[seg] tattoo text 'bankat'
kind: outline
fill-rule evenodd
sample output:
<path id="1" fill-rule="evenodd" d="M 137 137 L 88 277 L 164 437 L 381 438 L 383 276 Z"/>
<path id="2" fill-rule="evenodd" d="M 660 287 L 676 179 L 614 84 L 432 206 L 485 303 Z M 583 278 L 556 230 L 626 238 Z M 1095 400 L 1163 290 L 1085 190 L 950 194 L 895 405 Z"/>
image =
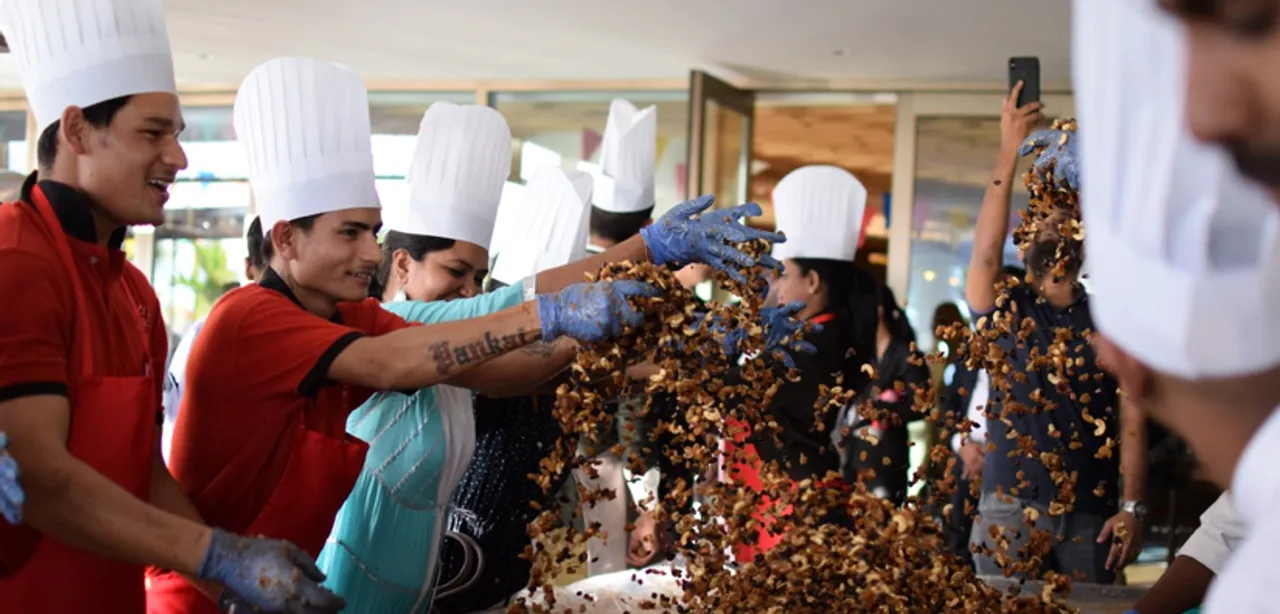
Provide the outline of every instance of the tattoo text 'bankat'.
<path id="1" fill-rule="evenodd" d="M 432 359 L 436 364 L 438 373 L 445 374 L 457 367 L 466 366 L 489 359 L 537 342 L 540 337 L 521 328 L 514 334 L 498 336 L 486 331 L 483 340 L 464 345 L 454 345 L 447 341 L 431 345 L 429 351 Z"/>

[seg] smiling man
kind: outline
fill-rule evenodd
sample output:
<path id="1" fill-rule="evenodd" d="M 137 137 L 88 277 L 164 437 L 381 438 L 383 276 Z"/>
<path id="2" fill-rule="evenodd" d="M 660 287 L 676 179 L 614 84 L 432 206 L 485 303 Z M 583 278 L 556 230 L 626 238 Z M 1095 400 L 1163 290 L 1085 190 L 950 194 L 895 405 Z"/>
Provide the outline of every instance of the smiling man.
<path id="1" fill-rule="evenodd" d="M 1198 142 L 1184 127 L 1184 118 L 1198 94 L 1188 86 L 1187 43 L 1195 38 L 1147 0 L 1076 0 L 1074 7 L 1074 73 L 1082 143 L 1083 213 L 1088 226 L 1085 245 L 1098 266 L 1090 276 L 1096 298 L 1091 304 L 1098 331 L 1094 338 L 1098 354 L 1119 381 L 1127 397 L 1187 441 L 1208 478 L 1226 490 L 1248 533 L 1210 589 L 1206 610 L 1211 613 L 1280 612 L 1274 593 L 1280 571 L 1274 563 L 1280 532 L 1274 511 L 1280 500 L 1280 478 L 1275 452 L 1280 443 L 1280 274 L 1280 211 L 1262 188 L 1237 173 L 1223 148 Z M 1247 70 L 1245 66 L 1223 65 L 1222 71 Z M 1224 1 L 1214 6 L 1249 4 Z"/>
<path id="2" fill-rule="evenodd" d="M 18 201 L 0 207 L 0 344 L 0 430 L 8 434 L 9 451 L 21 467 L 26 496 L 23 528 L 0 523 L 0 612 L 137 614 L 145 608 L 143 565 L 163 566 L 195 578 L 219 581 L 251 604 L 271 611 L 309 590 L 322 594 L 315 582 L 304 579 L 261 588 L 257 570 L 268 566 L 289 579 L 308 569 L 291 559 L 289 545 L 238 537 L 207 527 L 165 468 L 158 451 L 158 421 L 168 340 L 156 295 L 143 274 L 127 261 L 121 247 L 128 226 L 162 224 L 169 185 L 188 162 L 178 140 L 183 124 L 160 0 L 6 0 L 0 7 L 0 23 L 13 52 L 39 130 L 38 171 L 25 181 Z"/>

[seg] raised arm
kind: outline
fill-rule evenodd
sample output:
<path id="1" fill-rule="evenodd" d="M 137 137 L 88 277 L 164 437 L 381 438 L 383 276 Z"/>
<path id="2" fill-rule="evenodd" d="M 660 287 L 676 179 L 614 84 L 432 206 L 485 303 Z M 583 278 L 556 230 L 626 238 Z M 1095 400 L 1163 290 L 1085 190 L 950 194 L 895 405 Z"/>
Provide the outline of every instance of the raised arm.
<path id="1" fill-rule="evenodd" d="M 1020 107 L 1014 106 L 1023 85 L 1020 81 L 1003 103 L 1001 122 L 1001 144 L 983 200 L 975 227 L 972 253 L 966 281 L 966 298 L 971 310 L 978 313 L 984 313 L 994 309 L 996 296 L 995 285 L 1001 273 L 1004 245 L 1009 232 L 1011 196 L 1020 146 L 1035 124 L 1043 119 L 1040 103 L 1036 102 Z"/>
<path id="2" fill-rule="evenodd" d="M 678 269 L 688 264 L 707 264 L 740 279 L 739 269 L 761 264 L 769 268 L 779 268 L 779 263 L 767 255 L 758 258 L 749 257 L 736 246 L 741 243 L 760 239 L 783 243 L 784 238 L 775 233 L 753 229 L 742 223 L 741 218 L 761 216 L 761 207 L 752 203 L 721 210 L 709 211 L 715 200 L 710 196 L 703 196 L 673 207 L 668 213 L 633 237 L 600 254 L 540 273 L 535 277 L 538 292 L 553 292 L 582 281 L 585 275 L 599 270 L 605 265 L 619 261 L 650 262 Z"/>
<path id="3" fill-rule="evenodd" d="M 558 293 L 540 295 L 536 300 L 489 315 L 466 320 L 406 328 L 382 336 L 358 338 L 342 349 L 329 368 L 328 375 L 334 380 L 386 390 L 406 390 L 424 388 L 446 382 L 479 365 L 540 341 L 552 342 L 563 337 L 592 342 L 615 337 L 643 323 L 643 316 L 630 306 L 628 298 L 656 295 L 658 291 L 645 283 L 626 281 L 569 286 Z"/>

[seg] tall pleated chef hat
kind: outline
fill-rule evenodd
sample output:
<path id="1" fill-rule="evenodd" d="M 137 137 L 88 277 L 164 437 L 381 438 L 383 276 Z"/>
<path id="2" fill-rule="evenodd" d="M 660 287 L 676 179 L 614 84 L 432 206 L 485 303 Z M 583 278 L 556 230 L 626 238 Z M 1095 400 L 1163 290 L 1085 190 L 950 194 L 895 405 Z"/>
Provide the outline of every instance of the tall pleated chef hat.
<path id="1" fill-rule="evenodd" d="M 176 93 L 177 89 L 162 0 L 4 0 L 0 5 L 0 27 L 19 69 L 28 100 L 40 132 L 59 119 L 68 106 L 86 107 L 127 95 L 150 93 Z"/>
<path id="2" fill-rule="evenodd" d="M 601 146 L 601 163 L 595 175 L 592 205 L 604 211 L 618 213 L 634 213 L 649 209 L 655 206 L 654 186 L 656 163 L 657 126 L 656 121 L 657 109 L 653 106 L 640 110 L 627 100 L 616 99 L 611 102 L 609 114 Z M 579 170 L 590 170 L 584 166 Z"/>
<path id="3" fill-rule="evenodd" d="M 787 242 L 773 245 L 772 255 L 777 259 L 808 258 L 836 260 L 852 262 L 856 254 L 868 192 L 856 177 L 844 169 L 827 165 L 812 165 L 799 168 L 787 174 L 774 188 L 772 198 L 777 230 L 786 234 Z"/>
<path id="4" fill-rule="evenodd" d="M 501 245 L 495 246 L 497 260 L 492 273 L 494 279 L 509 285 L 536 273 L 573 262 L 585 256 L 593 179 L 590 174 L 580 171 L 566 171 L 551 165 L 545 164 L 538 167 L 524 190 L 524 203 L 507 211 L 519 232 L 506 234 Z"/>
<path id="5" fill-rule="evenodd" d="M 309 58 L 291 57 L 270 60 L 254 69 L 241 84 L 234 104 L 233 120 L 236 136 L 246 149 L 249 179 L 265 235 L 276 223 L 314 215 L 357 208 L 380 208 L 380 201 L 375 186 L 368 95 L 362 80 L 352 71 L 344 66 Z"/>
<path id="6" fill-rule="evenodd" d="M 1082 209 L 1087 257 L 1098 264 L 1091 271 L 1091 307 L 1098 329 L 1143 363 L 1160 372 L 1186 379 L 1245 375 L 1280 365 L 1280 211 L 1260 187 L 1240 176 L 1224 151 L 1198 142 L 1188 131 L 1184 121 L 1186 52 L 1181 28 L 1148 0 L 1077 0 L 1074 12 L 1074 75 L 1081 148 Z"/>
<path id="7" fill-rule="evenodd" d="M 500 246 L 508 242 L 507 237 L 512 234 L 524 232 L 524 229 L 518 227 L 519 217 L 516 210 L 524 207 L 524 203 L 526 186 L 508 181 L 503 186 L 493 231 L 488 247 L 491 261 L 497 253 Z"/>
<path id="8" fill-rule="evenodd" d="M 391 231 L 465 241 L 484 247 L 489 245 L 504 187 L 512 166 L 512 142 L 509 127 L 501 114 L 490 107 L 437 102 L 426 111 L 421 123 L 413 158 L 407 174 L 409 197 L 406 202 L 393 204 L 384 222 Z"/>

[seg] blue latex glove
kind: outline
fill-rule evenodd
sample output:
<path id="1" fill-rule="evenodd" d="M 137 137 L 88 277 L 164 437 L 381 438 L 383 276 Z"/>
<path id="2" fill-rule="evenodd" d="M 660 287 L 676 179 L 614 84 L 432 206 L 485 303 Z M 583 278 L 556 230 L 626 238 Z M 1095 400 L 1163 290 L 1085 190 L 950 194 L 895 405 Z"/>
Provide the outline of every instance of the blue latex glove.
<path id="1" fill-rule="evenodd" d="M 196 577 L 221 583 L 226 588 L 219 605 L 227 612 L 275 612 L 289 614 L 326 614 L 340 612 L 345 606 L 345 600 L 320 586 L 325 577 L 308 554 L 288 542 L 230 534 L 214 528 L 212 541 Z"/>
<path id="2" fill-rule="evenodd" d="M 1040 152 L 1033 164 L 1034 171 L 1042 177 L 1047 176 L 1048 171 L 1052 169 L 1057 182 L 1077 192 L 1080 187 L 1076 134 L 1072 131 L 1052 130 L 1042 130 L 1034 133 L 1023 143 L 1019 150 L 1020 156 L 1026 156 L 1038 150 Z"/>
<path id="3" fill-rule="evenodd" d="M 765 335 L 766 351 L 768 355 L 779 357 L 787 369 L 797 368 L 790 351 L 812 354 L 817 351 L 814 345 L 802 339 L 792 342 L 788 346 L 788 340 L 806 325 L 793 317 L 806 306 L 801 302 L 795 302 L 781 307 L 766 307 L 761 309 L 760 314 Z M 699 325 L 708 325 L 723 334 L 723 350 L 728 358 L 735 359 L 741 354 L 739 347 L 747 335 L 747 331 L 741 328 L 736 328 L 725 331 L 721 322 L 714 316 L 704 316 Z M 818 324 L 813 324 L 813 332 L 819 331 L 823 328 Z"/>
<path id="4" fill-rule="evenodd" d="M 0 514 L 9 522 L 16 525 L 22 521 L 22 511 L 21 507 L 25 501 L 25 495 L 19 483 L 19 470 L 16 461 L 11 457 L 4 453 L 7 443 L 6 433 L 0 432 Z"/>
<path id="5" fill-rule="evenodd" d="M 644 282 L 629 280 L 621 281 L 575 284 L 553 294 L 545 294 L 537 297 L 537 309 L 541 323 L 544 341 L 551 341 L 562 336 L 567 336 L 582 342 L 596 342 L 620 336 L 626 328 L 637 328 L 644 322 L 643 316 L 632 308 L 627 299 L 631 297 L 652 297 L 660 294 L 658 289 Z"/>
<path id="6" fill-rule="evenodd" d="M 760 265 L 780 270 L 780 262 L 768 255 L 763 255 L 757 260 L 740 251 L 733 244 L 762 239 L 776 243 L 784 242 L 786 238 L 776 233 L 753 229 L 740 222 L 740 218 L 760 216 L 762 212 L 759 206 L 753 203 L 700 215 L 712 206 L 715 197 L 704 195 L 676 206 L 654 223 L 642 229 L 641 234 L 655 264 L 676 267 L 697 263 L 706 264 L 726 273 L 738 282 L 745 283 L 746 279 L 737 269 Z"/>

